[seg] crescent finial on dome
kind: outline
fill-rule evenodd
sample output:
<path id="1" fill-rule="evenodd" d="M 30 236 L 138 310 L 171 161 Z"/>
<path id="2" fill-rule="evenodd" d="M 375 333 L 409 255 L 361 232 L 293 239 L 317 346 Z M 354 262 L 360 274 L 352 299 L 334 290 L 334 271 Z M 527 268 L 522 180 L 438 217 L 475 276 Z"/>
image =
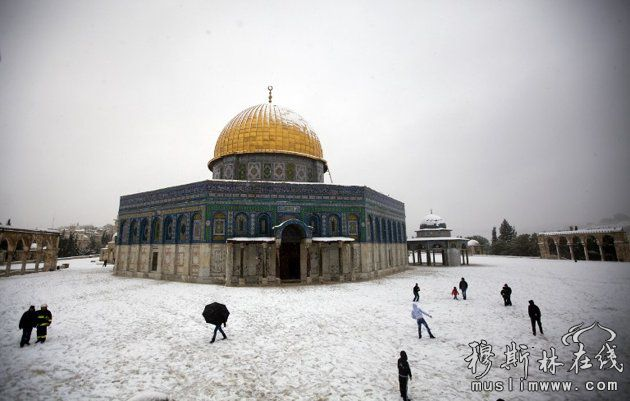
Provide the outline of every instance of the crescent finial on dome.
<path id="1" fill-rule="evenodd" d="M 273 86 L 269 85 L 267 89 L 268 89 L 269 93 L 269 103 L 272 103 L 272 94 Z"/>

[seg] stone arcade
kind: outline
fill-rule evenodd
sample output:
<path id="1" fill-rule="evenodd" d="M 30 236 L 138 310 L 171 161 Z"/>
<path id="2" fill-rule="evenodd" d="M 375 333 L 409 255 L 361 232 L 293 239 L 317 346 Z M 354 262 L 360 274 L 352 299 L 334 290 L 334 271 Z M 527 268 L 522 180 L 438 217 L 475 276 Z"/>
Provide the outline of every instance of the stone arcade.
<path id="1" fill-rule="evenodd" d="M 294 112 L 271 103 L 271 95 L 268 103 L 254 106 L 241 112 L 226 125 L 217 140 L 213 158 L 207 163 L 215 179 L 121 197 L 118 218 L 119 231 L 116 240 L 116 260 L 115 275 L 231 285 L 259 285 L 289 283 L 315 283 L 369 279 L 396 272 L 407 266 L 404 204 L 364 186 L 323 184 L 324 174 L 328 169 L 319 140 L 306 121 Z"/>

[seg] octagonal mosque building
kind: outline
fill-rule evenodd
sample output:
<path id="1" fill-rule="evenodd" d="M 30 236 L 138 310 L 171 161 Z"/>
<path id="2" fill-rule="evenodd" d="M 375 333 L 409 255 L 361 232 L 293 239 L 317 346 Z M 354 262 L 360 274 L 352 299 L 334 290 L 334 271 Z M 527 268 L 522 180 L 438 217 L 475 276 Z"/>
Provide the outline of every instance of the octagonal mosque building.
<path id="1" fill-rule="evenodd" d="M 216 141 L 213 157 L 207 163 L 214 179 L 120 197 L 114 275 L 181 281 L 233 285 L 270 285 L 286 283 L 321 283 L 369 279 L 396 272 L 407 266 L 407 252 L 404 203 L 366 187 L 324 184 L 324 174 L 328 168 L 319 139 L 307 122 L 298 113 L 271 103 L 271 92 L 269 102 L 245 109 L 228 122 Z"/>

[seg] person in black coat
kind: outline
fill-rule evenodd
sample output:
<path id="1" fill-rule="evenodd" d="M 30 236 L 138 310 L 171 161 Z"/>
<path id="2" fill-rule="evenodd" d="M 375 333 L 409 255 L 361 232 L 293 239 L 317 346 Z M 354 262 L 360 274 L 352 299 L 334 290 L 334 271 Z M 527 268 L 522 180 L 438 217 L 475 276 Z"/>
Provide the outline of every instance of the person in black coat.
<path id="1" fill-rule="evenodd" d="M 411 380 L 412 374 L 408 363 L 406 351 L 400 351 L 400 357 L 397 362 L 399 377 L 399 383 L 401 396 L 404 401 L 411 401 L 407 396 L 407 388 L 408 380 Z"/>
<path id="2" fill-rule="evenodd" d="M 419 301 L 419 293 L 420 289 L 418 285 L 418 283 L 417 282 L 413 288 L 413 292 L 414 296 L 413 302 L 415 302 Z"/>
<path id="3" fill-rule="evenodd" d="M 510 306 L 512 305 L 511 298 L 512 289 L 506 284 L 505 283 L 501 291 L 502 292 L 500 292 L 504 300 L 504 305 L 506 306 Z"/>
<path id="4" fill-rule="evenodd" d="M 32 304 L 30 307 L 22 316 L 19 323 L 19 329 L 23 330 L 20 346 L 21 348 L 25 345 L 30 345 L 30 341 L 32 330 L 36 325 L 36 313 L 35 308 Z"/>
<path id="5" fill-rule="evenodd" d="M 460 291 L 461 289 L 463 300 L 466 300 L 466 293 L 468 286 L 468 284 L 462 276 L 459 286 Z"/>
<path id="6" fill-rule="evenodd" d="M 533 335 L 536 336 L 536 324 L 537 322 L 541 334 L 544 334 L 541 324 L 541 312 L 538 306 L 534 304 L 534 300 L 529 300 L 528 312 L 531 322 Z"/>
<path id="7" fill-rule="evenodd" d="M 43 343 L 46 341 L 47 331 L 47 327 L 51 324 L 52 320 L 52 316 L 51 312 L 47 308 L 47 304 L 42 304 L 40 310 L 36 312 L 37 334 L 37 339 L 36 343 Z"/>
<path id="8" fill-rule="evenodd" d="M 219 332 L 223 335 L 223 339 L 227 339 L 227 337 L 221 328 L 221 324 L 217 324 L 219 325 L 215 325 L 214 333 L 211 341 L 210 342 L 210 343 L 214 343 L 216 338 L 217 332 Z M 226 322 L 222 322 L 223 326 L 226 327 Z"/>

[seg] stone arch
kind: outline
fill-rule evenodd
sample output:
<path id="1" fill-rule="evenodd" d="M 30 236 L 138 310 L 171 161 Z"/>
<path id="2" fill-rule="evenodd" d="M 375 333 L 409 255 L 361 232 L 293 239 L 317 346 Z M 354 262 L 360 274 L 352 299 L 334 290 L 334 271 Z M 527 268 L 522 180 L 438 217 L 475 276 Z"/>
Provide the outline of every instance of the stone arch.
<path id="1" fill-rule="evenodd" d="M 605 235 L 602 237 L 602 241 L 603 261 L 618 261 L 618 259 L 614 243 L 614 238 L 609 235 Z"/>
<path id="2" fill-rule="evenodd" d="M 8 239 L 0 237 L 0 262 L 4 263 L 8 259 L 10 248 L 10 243 Z"/>
<path id="3" fill-rule="evenodd" d="M 596 238 L 592 235 L 591 235 L 587 237 L 587 251 L 589 256 L 589 260 L 602 260 L 598 244 Z"/>
<path id="4" fill-rule="evenodd" d="M 569 244 L 567 239 L 565 236 L 561 236 L 560 238 L 559 236 L 558 247 L 559 252 L 561 260 L 562 259 L 571 259 L 571 253 L 569 248 Z"/>
<path id="5" fill-rule="evenodd" d="M 281 234 L 281 242 L 279 252 L 279 260 L 280 264 L 279 269 L 279 278 L 282 280 L 296 280 L 301 279 L 301 270 L 300 266 L 301 252 L 301 241 L 306 237 L 306 233 L 303 227 L 298 224 L 292 223 L 294 224 L 289 224 L 282 228 Z"/>
<path id="6" fill-rule="evenodd" d="M 585 254 L 584 256 L 583 246 L 581 238 L 577 236 L 573 236 L 572 239 L 572 243 L 574 259 L 577 260 L 585 260 Z"/>
<path id="7" fill-rule="evenodd" d="M 553 238 L 550 237 L 546 239 L 546 240 L 549 252 L 549 254 L 551 257 L 555 257 L 557 254 L 557 249 L 556 244 Z"/>

